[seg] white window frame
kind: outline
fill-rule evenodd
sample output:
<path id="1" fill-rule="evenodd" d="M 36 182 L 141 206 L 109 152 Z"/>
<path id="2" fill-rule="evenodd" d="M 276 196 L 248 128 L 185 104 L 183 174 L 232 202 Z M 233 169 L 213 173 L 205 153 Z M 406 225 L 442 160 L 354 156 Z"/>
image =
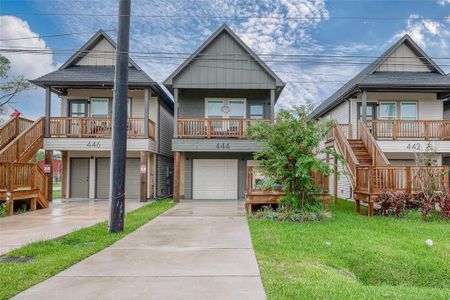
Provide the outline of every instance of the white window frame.
<path id="1" fill-rule="evenodd" d="M 246 119 L 247 117 L 247 105 L 246 98 L 205 98 L 205 118 L 208 118 L 208 102 L 211 101 L 223 101 L 224 106 L 227 105 L 228 105 L 229 101 L 243 101 L 244 107 L 244 114 L 243 119 Z M 229 119 L 229 113 L 226 113 L 222 112 L 222 118 L 227 119 Z"/>
<path id="2" fill-rule="evenodd" d="M 378 119 L 381 120 L 397 120 L 398 116 L 398 110 L 397 112 L 398 106 L 398 105 L 396 101 L 380 101 L 379 104 Z M 393 119 L 384 119 L 381 112 L 381 105 L 384 104 L 394 104 L 395 109 L 394 110 L 395 114 Z"/>
<path id="3" fill-rule="evenodd" d="M 89 103 L 89 116 L 92 117 L 100 117 L 98 118 L 105 117 L 109 117 L 111 116 L 110 111 L 110 103 L 111 99 L 107 97 L 91 97 Z M 92 113 L 92 106 L 93 102 L 98 101 L 103 101 L 106 100 L 107 102 L 107 112 L 105 116 L 93 116 Z"/>
<path id="4" fill-rule="evenodd" d="M 405 104 L 415 104 L 416 108 L 415 113 L 415 119 L 413 120 L 418 120 L 418 102 L 414 101 L 402 101 L 401 100 L 399 109 L 400 111 L 400 120 L 403 120 L 402 109 L 402 105 Z"/>

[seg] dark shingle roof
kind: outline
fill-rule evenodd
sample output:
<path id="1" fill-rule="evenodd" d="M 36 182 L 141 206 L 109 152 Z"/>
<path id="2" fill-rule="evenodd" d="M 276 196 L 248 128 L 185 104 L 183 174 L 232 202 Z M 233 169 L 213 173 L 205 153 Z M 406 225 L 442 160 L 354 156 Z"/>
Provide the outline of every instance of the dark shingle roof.
<path id="1" fill-rule="evenodd" d="M 423 51 L 408 35 L 406 35 L 387 50 L 378 58 L 359 73 L 313 110 L 310 116 L 313 118 L 319 118 L 344 101 L 354 94 L 360 88 L 378 88 L 409 88 L 414 89 L 427 88 L 446 89 L 450 90 L 450 76 L 445 74 Z M 430 69 L 430 72 L 376 72 L 376 69 L 385 61 L 387 57 L 403 43 L 407 43 L 418 55 Z"/>
<path id="2" fill-rule="evenodd" d="M 112 85 L 114 81 L 115 71 L 115 66 L 71 66 L 64 69 L 57 70 L 31 81 L 33 83 L 39 85 L 59 85 L 57 86 L 65 85 L 72 86 L 90 84 L 99 84 Z M 138 70 L 133 67 L 129 67 L 129 85 L 149 86 L 155 83 L 144 71 Z"/>

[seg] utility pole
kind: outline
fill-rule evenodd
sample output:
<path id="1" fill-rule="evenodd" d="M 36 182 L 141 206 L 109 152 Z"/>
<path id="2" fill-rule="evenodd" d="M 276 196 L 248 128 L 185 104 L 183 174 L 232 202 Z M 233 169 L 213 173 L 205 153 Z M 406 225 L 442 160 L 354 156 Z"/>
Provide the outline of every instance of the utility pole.
<path id="1" fill-rule="evenodd" d="M 113 114 L 112 143 L 111 156 L 109 206 L 110 211 L 109 222 L 109 232 L 113 234 L 124 230 L 125 192 L 126 160 L 127 124 L 127 109 L 128 87 L 129 42 L 130 24 L 131 0 L 119 0 L 118 32 L 117 43 L 115 72 Z"/>

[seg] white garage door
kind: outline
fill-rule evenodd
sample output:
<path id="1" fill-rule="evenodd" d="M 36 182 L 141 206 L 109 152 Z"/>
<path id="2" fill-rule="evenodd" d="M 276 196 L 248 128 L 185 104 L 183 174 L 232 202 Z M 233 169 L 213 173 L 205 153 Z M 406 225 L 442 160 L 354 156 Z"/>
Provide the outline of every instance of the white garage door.
<path id="1" fill-rule="evenodd" d="M 193 159 L 193 199 L 238 199 L 238 161 L 235 159 Z"/>

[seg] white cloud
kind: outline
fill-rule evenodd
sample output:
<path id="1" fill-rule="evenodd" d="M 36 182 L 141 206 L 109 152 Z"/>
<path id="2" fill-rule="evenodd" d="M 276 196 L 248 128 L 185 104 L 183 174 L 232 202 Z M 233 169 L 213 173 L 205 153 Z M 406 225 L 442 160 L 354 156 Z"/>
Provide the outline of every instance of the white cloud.
<path id="1" fill-rule="evenodd" d="M 40 37 L 37 33 L 33 32 L 27 22 L 14 16 L 0 16 L 0 22 L 2 29 L 0 32 L 0 47 L 5 48 L 27 48 L 49 50 L 44 40 L 40 38 L 15 40 L 6 40 L 9 39 L 15 39 L 23 37 Z M 11 61 L 11 68 L 9 72 L 12 76 L 23 75 L 28 79 L 32 79 L 45 74 L 54 70 L 55 66 L 53 63 L 53 56 L 50 51 L 50 54 L 40 55 L 29 53 L 2 53 Z"/>
<path id="2" fill-rule="evenodd" d="M 450 4 L 450 0 L 438 0 L 437 3 L 442 6 L 445 6 L 446 4 Z"/>

